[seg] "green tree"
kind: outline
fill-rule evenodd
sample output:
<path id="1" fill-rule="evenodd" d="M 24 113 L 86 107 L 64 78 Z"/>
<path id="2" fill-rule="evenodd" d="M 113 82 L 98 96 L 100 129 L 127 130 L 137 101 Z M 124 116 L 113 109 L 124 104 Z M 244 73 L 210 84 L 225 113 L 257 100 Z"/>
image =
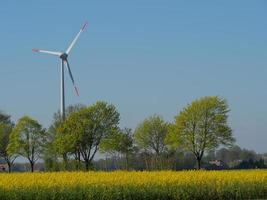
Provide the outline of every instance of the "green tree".
<path id="1" fill-rule="evenodd" d="M 120 132 L 122 136 L 121 139 L 119 146 L 119 152 L 123 155 L 125 162 L 125 169 L 128 170 L 129 168 L 129 161 L 130 157 L 135 150 L 134 143 L 133 134 L 131 130 L 132 129 L 126 128 L 120 131 Z"/>
<path id="2" fill-rule="evenodd" d="M 183 147 L 186 151 L 190 151 L 194 154 L 197 161 L 197 168 L 200 169 L 201 167 L 201 160 L 205 152 L 216 149 L 221 145 L 231 146 L 235 140 L 232 135 L 232 131 L 227 122 L 229 110 L 226 100 L 216 96 L 212 97 L 205 97 L 198 99 L 194 101 L 180 112 L 175 118 L 175 123 L 171 126 L 170 131 L 168 135 L 166 140 L 170 145 Z"/>
<path id="3" fill-rule="evenodd" d="M 45 131 L 39 123 L 35 120 L 27 116 L 25 116 L 18 120 L 18 122 L 12 131 L 10 135 L 10 141 L 7 148 L 8 150 L 9 155 L 11 155 L 16 154 L 24 157 L 29 161 L 31 168 L 31 172 L 35 171 L 34 170 L 34 165 L 38 159 L 42 151 L 44 142 Z"/>
<path id="4" fill-rule="evenodd" d="M 63 122 L 62 120 L 60 111 L 57 111 L 54 115 L 52 123 L 49 128 L 47 132 L 46 138 L 46 142 L 44 150 L 43 158 L 45 163 L 46 170 L 53 171 L 58 170 L 63 167 L 61 166 L 60 165 L 58 160 L 62 155 L 63 159 L 63 166 L 64 170 L 69 168 L 68 163 L 68 157 L 69 149 L 67 148 L 67 144 L 69 144 L 63 141 L 64 134 L 63 132 L 59 132 L 59 128 L 62 124 Z M 72 113 L 77 112 L 83 108 L 85 108 L 86 107 L 82 104 L 74 104 L 76 105 L 71 105 L 66 108 L 65 114 L 66 118 Z M 74 152 L 76 163 L 77 161 L 76 167 L 78 170 L 80 161 L 80 156 L 79 152 Z"/>
<path id="5" fill-rule="evenodd" d="M 114 130 L 113 132 L 109 134 L 109 136 L 103 139 L 100 144 L 99 148 L 101 153 L 106 153 L 111 155 L 112 156 L 117 153 L 119 152 L 120 146 L 120 140 L 122 139 L 122 135 L 121 135 L 120 131 Z"/>
<path id="6" fill-rule="evenodd" d="M 134 133 L 134 139 L 139 148 L 144 151 L 150 153 L 155 154 L 157 168 L 162 168 L 162 164 L 160 160 L 159 160 L 163 153 L 167 151 L 167 147 L 165 143 L 165 139 L 168 132 L 168 128 L 169 124 L 163 120 L 160 116 L 156 115 L 154 115 L 146 119 L 141 123 L 138 125 Z"/>
<path id="7" fill-rule="evenodd" d="M 10 119 L 10 116 L 0 112 L 0 157 L 2 157 L 5 161 L 7 163 L 9 172 L 11 172 L 12 168 L 12 166 L 16 158 L 17 157 L 12 154 L 8 154 L 7 149 L 7 147 L 9 143 L 9 138 L 12 131 L 14 125 L 13 124 Z"/>
<path id="8" fill-rule="evenodd" d="M 55 141 L 56 136 L 54 132 L 48 130 L 46 133 L 44 147 L 41 156 L 44 162 L 45 171 L 59 171 L 62 167 L 62 166 L 58 159 L 61 155 L 62 154 L 59 154 L 56 148 Z"/>
<path id="9" fill-rule="evenodd" d="M 242 150 L 239 146 L 234 146 L 230 148 L 222 148 L 217 151 L 216 152 L 216 159 L 221 160 L 226 163 L 229 167 L 231 167 L 235 166 L 238 161 L 241 160 L 241 156 Z"/>
<path id="10" fill-rule="evenodd" d="M 103 153 L 107 153 L 113 155 L 117 153 L 117 154 L 122 155 L 123 158 L 125 162 L 124 167 L 127 171 L 129 167 L 129 158 L 131 154 L 132 154 L 134 150 L 133 139 L 133 135 L 131 129 L 127 128 L 124 129 L 116 131 L 118 130 L 116 130 L 112 132 L 109 136 L 102 140 L 102 141 L 100 144 L 100 151 Z"/>
<path id="11" fill-rule="evenodd" d="M 10 116 L 6 114 L 1 111 L 0 112 L 0 123 L 3 124 L 12 124 L 11 117 Z"/>
<path id="12" fill-rule="evenodd" d="M 86 170 L 88 170 L 96 153 L 99 149 L 99 146 L 102 139 L 105 138 L 114 131 L 118 129 L 119 119 L 119 114 L 114 106 L 105 102 L 99 101 L 94 104 L 77 112 L 71 113 L 66 119 L 63 124 L 59 128 L 59 132 L 65 133 L 58 141 L 59 146 L 66 151 L 70 152 L 79 151 L 81 156 L 85 163 Z"/>

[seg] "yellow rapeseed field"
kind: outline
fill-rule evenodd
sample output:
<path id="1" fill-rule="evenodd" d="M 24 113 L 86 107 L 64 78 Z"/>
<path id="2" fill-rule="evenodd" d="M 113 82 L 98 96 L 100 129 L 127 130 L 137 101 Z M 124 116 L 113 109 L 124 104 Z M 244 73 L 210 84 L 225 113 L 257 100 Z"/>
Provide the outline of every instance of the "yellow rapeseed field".
<path id="1" fill-rule="evenodd" d="M 0 200 L 32 199 L 95 199 L 114 199 L 118 200 L 123 199 L 145 199 L 149 200 L 162 199 L 175 199 L 179 200 L 188 199 L 245 199 L 267 198 L 267 170 L 242 170 L 238 171 L 181 171 L 177 172 L 171 171 L 147 172 L 127 172 L 123 171 L 109 172 L 66 172 L 44 173 L 26 173 L 0 174 Z"/>

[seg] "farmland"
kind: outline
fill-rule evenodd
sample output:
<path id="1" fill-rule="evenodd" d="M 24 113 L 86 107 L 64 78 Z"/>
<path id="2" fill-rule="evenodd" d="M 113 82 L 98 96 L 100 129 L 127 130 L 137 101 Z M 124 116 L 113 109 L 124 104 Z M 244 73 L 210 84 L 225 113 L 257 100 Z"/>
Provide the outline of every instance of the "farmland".
<path id="1" fill-rule="evenodd" d="M 64 172 L 42 173 L 26 173 L 0 174 L 0 200 L 35 199 L 103 199 L 117 199 L 147 199 L 145 200 L 154 199 L 182 199 L 248 199 L 267 198 L 267 170 L 223 171 L 199 171 L 183 171 L 175 172 L 171 171 L 149 172 L 128 172 L 124 171 L 106 172 Z"/>

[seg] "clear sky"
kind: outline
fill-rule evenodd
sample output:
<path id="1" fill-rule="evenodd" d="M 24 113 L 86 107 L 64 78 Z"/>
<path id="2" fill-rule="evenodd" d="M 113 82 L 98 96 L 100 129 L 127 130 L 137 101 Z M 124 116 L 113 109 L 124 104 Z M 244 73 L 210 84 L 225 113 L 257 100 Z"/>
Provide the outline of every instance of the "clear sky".
<path id="1" fill-rule="evenodd" d="M 163 116 L 165 120 L 172 121 L 174 116 L 185 106 L 193 100 L 199 97 L 209 95 L 218 95 L 227 99 L 231 110 L 229 119 L 239 146 L 262 152 L 267 152 L 267 42 L 267 2 L 263 0 L 226 0 L 222 1 L 210 0 L 196 1 L 180 0 L 135 0 L 129 1 L 123 0 L 67 1 L 41 0 L 24 1 L 19 0 L 2 2 L 0 8 L 0 22 L 1 27 L 0 36 L 0 87 L 1 91 L 0 104 L 0 109 L 11 115 L 14 121 L 25 114 L 35 118 L 47 128 L 50 124 L 54 112 L 58 110 L 60 105 L 60 74 L 59 59 L 49 55 L 33 54 L 31 48 L 41 48 L 49 50 L 65 50 L 83 23 L 88 19 L 89 25 L 74 48 L 69 58 L 75 80 L 80 91 L 80 97 L 76 97 L 69 77 L 66 77 L 66 104 L 82 103 L 87 105 L 99 100 L 104 100 L 114 104 L 121 114 L 121 126 L 135 128 L 137 124 L 145 118 L 155 113 Z"/>

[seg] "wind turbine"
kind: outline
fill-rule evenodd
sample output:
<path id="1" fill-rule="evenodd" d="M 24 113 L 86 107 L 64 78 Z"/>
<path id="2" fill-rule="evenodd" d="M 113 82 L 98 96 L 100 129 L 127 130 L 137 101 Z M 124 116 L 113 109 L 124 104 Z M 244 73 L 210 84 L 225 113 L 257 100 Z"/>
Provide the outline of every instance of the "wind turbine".
<path id="1" fill-rule="evenodd" d="M 85 29 L 88 23 L 86 21 L 84 24 L 66 51 L 67 52 L 60 52 L 50 51 L 38 49 L 32 49 L 33 52 L 43 53 L 50 54 L 56 56 L 58 56 L 61 60 L 61 111 L 61 116 L 64 121 L 65 117 L 65 94 L 64 77 L 64 66 L 66 67 L 69 73 L 69 75 L 73 84 L 77 96 L 79 96 L 79 93 L 74 81 L 74 80 L 70 67 L 68 60 L 68 55 L 69 57 L 70 52 L 80 35 Z"/>

